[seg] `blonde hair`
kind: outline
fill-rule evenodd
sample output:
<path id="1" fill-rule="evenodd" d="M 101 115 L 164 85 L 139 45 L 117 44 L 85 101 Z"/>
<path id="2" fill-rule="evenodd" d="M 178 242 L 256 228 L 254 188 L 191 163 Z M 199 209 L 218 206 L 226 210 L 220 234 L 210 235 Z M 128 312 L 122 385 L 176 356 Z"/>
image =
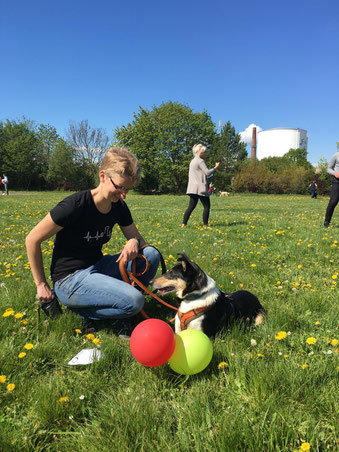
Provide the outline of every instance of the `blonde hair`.
<path id="1" fill-rule="evenodd" d="M 200 152 L 205 152 L 207 148 L 206 147 L 205 145 L 201 144 L 198 144 L 194 145 L 192 149 L 193 153 L 194 157 L 195 156 Z"/>
<path id="2" fill-rule="evenodd" d="M 117 175 L 128 178 L 133 182 L 138 182 L 140 178 L 141 174 L 141 169 L 140 164 L 135 156 L 131 152 L 124 148 L 111 147 L 106 153 L 102 161 L 100 169 L 110 176 Z"/>

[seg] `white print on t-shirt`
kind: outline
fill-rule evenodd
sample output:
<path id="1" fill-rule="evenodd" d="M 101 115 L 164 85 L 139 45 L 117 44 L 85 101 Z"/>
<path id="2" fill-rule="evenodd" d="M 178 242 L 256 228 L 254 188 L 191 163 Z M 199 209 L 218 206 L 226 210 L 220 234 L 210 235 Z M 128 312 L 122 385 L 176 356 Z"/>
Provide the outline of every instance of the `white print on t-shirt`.
<path id="1" fill-rule="evenodd" d="M 105 228 L 103 232 L 99 233 L 99 231 L 96 232 L 96 235 L 92 236 L 91 237 L 89 230 L 84 238 L 88 242 L 93 239 L 98 240 L 106 235 L 106 238 L 107 236 L 109 240 L 111 236 L 111 231 L 109 226 L 105 226 Z"/>

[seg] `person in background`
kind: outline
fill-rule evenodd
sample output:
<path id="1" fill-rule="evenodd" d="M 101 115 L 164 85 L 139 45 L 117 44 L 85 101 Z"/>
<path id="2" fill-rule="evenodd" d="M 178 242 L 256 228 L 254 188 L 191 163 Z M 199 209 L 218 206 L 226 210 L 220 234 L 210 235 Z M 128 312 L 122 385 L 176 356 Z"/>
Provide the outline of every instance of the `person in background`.
<path id="1" fill-rule="evenodd" d="M 332 157 L 328 164 L 327 171 L 333 178 L 330 199 L 326 211 L 324 223 L 324 227 L 327 228 L 329 227 L 333 214 L 335 208 L 338 203 L 339 199 L 339 151 L 332 156 Z"/>
<path id="2" fill-rule="evenodd" d="M 140 166 L 135 156 L 124 148 L 110 148 L 104 156 L 99 173 L 99 184 L 96 188 L 75 193 L 63 200 L 48 213 L 30 232 L 26 238 L 27 253 L 37 291 L 37 296 L 42 304 L 55 302 L 54 295 L 45 275 L 41 249 L 41 243 L 54 235 L 55 239 L 51 265 L 51 278 L 53 282 L 55 295 L 68 309 L 78 314 L 84 321 L 84 327 L 91 330 L 97 330 L 101 328 L 111 328 L 113 332 L 130 335 L 134 324 L 130 319 L 141 310 L 145 301 L 142 292 L 123 281 L 119 269 L 119 264 L 121 260 L 126 264 L 127 270 L 131 271 L 131 264 L 138 254 L 144 254 L 149 264 L 149 269 L 144 258 L 136 258 L 136 272 L 142 274 L 139 278 L 142 283 L 147 286 L 156 273 L 160 259 L 160 253 L 154 248 L 147 245 L 133 221 L 131 213 L 123 198 L 140 178 Z M 102 246 L 109 241 L 115 224 L 118 224 L 127 241 L 121 252 L 115 255 L 103 255 Z"/>
<path id="3" fill-rule="evenodd" d="M 0 188 L 3 196 L 5 194 L 5 190 L 3 182 L 1 176 L 0 177 Z"/>
<path id="4" fill-rule="evenodd" d="M 219 166 L 220 162 L 215 163 L 215 165 L 212 169 L 208 169 L 204 160 L 207 148 L 202 144 L 197 144 L 193 146 L 193 153 L 194 157 L 191 162 L 189 168 L 189 179 L 186 194 L 188 194 L 190 198 L 189 205 L 184 214 L 182 226 L 183 228 L 187 226 L 187 223 L 191 214 L 195 208 L 199 199 L 203 205 L 203 225 L 207 228 L 209 219 L 210 207 L 209 189 L 208 185 L 207 178 L 213 174 Z"/>
<path id="5" fill-rule="evenodd" d="M 2 183 L 4 188 L 5 194 L 4 192 L 2 193 L 7 195 L 9 194 L 8 189 L 8 179 L 5 173 L 3 174 Z"/>
<path id="6" fill-rule="evenodd" d="M 209 185 L 209 189 L 208 192 L 210 196 L 214 196 L 214 189 L 215 189 L 213 184 L 212 181 Z"/>
<path id="7" fill-rule="evenodd" d="M 317 184 L 315 180 L 313 180 L 311 184 L 309 186 L 311 189 L 311 198 L 317 198 Z"/>

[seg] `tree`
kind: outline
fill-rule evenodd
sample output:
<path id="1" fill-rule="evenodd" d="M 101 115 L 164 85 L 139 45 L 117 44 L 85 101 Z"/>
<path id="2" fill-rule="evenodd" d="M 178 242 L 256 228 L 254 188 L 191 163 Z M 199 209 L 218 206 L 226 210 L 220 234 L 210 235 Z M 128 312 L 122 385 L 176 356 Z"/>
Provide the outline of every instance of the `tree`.
<path id="1" fill-rule="evenodd" d="M 241 142 L 241 138 L 239 134 L 236 133 L 235 129 L 231 124 L 229 120 L 222 129 L 220 135 L 215 134 L 215 136 L 211 150 L 208 154 L 207 161 L 209 167 L 213 167 L 216 161 L 220 161 L 220 165 L 213 177 L 214 186 L 219 190 L 231 189 L 232 179 L 240 167 L 247 157 L 246 144 Z"/>
<path id="2" fill-rule="evenodd" d="M 158 107 L 154 106 L 151 112 L 139 106 L 139 111 L 134 114 L 134 120 L 126 126 L 115 129 L 114 136 L 120 145 L 128 147 L 138 158 L 142 166 L 142 179 L 139 187 L 140 191 L 157 190 L 176 193 L 183 192 L 186 188 L 188 176 L 188 166 L 192 156 L 192 148 L 194 144 L 202 143 L 210 147 L 213 142 L 215 134 L 215 126 L 207 112 L 195 113 L 186 105 L 170 101 L 162 104 Z"/>
<path id="3" fill-rule="evenodd" d="M 38 146 L 37 153 L 37 162 L 39 169 L 39 174 L 42 186 L 44 186 L 46 181 L 50 163 L 50 159 L 54 152 L 56 147 L 61 139 L 58 134 L 55 127 L 48 125 L 40 124 L 37 129 L 36 134 L 38 142 L 37 145 Z"/>
<path id="4" fill-rule="evenodd" d="M 92 177 L 95 177 L 100 163 L 108 147 L 109 142 L 109 138 L 104 130 L 100 128 L 95 128 L 88 124 L 88 120 L 82 120 L 80 123 L 70 122 L 68 129 L 66 132 L 67 142 L 75 151 L 74 157 L 78 162 L 87 167 L 89 172 Z"/>
<path id="5" fill-rule="evenodd" d="M 31 126 L 31 122 L 24 119 L 20 122 L 7 120 L 5 123 L 1 123 L 0 132 L 0 165 L 3 172 L 4 170 L 11 181 L 12 188 L 37 188 L 37 184 L 39 168 L 38 163 L 37 145 L 38 141 L 35 133 Z"/>

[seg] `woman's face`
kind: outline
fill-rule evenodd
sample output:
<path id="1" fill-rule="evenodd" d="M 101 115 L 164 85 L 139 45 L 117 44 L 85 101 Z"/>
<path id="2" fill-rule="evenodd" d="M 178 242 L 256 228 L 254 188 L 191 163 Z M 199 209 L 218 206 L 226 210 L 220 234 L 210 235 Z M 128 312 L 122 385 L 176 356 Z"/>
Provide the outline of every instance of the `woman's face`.
<path id="1" fill-rule="evenodd" d="M 202 151 L 201 150 L 198 154 L 198 155 L 200 158 L 204 158 L 206 153 L 206 150 Z"/>
<path id="2" fill-rule="evenodd" d="M 127 192 L 133 188 L 133 184 L 130 179 L 118 175 L 110 176 L 106 174 L 105 177 L 105 183 L 108 190 L 108 197 L 111 202 L 115 203 L 119 201 L 120 198 L 125 199 Z"/>

